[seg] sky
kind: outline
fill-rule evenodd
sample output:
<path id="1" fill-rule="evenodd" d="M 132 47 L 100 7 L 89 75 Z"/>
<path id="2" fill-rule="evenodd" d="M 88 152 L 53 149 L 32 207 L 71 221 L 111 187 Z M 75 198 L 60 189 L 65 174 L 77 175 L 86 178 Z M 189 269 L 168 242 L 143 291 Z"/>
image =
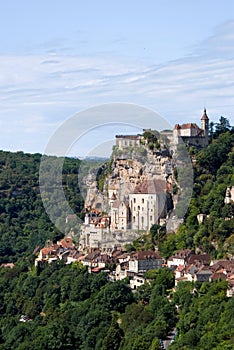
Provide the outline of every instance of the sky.
<path id="1" fill-rule="evenodd" d="M 177 0 L 114 1 L 48 0 L 33 1 L 29 0 L 0 0 L 0 118 L 1 136 L 0 149 L 33 153 L 37 152 L 45 153 L 57 130 L 62 128 L 70 118 L 76 117 L 80 136 L 81 130 L 87 136 L 75 145 L 75 141 L 71 139 L 70 150 L 71 155 L 85 156 L 103 144 L 110 141 L 115 133 L 124 133 L 139 130 L 144 126 L 144 114 L 141 108 L 155 112 L 156 120 L 162 119 L 173 128 L 174 123 L 196 122 L 198 126 L 205 106 L 210 119 L 215 122 L 222 116 L 227 117 L 233 126 L 234 119 L 234 1 L 206 0 L 201 1 Z M 108 125 L 108 117 L 100 118 L 100 106 L 109 104 L 115 109 L 118 104 L 122 106 L 119 119 L 115 113 L 109 113 L 110 126 L 103 126 L 103 119 Z M 138 111 L 142 116 L 136 116 L 136 120 L 141 117 L 141 122 L 134 124 L 134 118 L 126 116 L 125 105 L 141 106 Z M 90 131 L 93 125 L 100 130 L 98 135 Z M 118 128 L 113 126 L 120 121 Z"/>

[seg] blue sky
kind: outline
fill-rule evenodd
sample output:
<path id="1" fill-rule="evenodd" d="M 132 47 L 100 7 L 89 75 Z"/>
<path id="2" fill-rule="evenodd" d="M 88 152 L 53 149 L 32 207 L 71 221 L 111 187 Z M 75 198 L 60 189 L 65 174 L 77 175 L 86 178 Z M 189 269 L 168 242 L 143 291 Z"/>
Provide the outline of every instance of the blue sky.
<path id="1" fill-rule="evenodd" d="M 222 115 L 228 117 L 232 125 L 234 120 L 234 6 L 233 0 L 219 1 L 158 0 L 134 1 L 85 1 L 75 0 L 61 1 L 0 0 L 0 125 L 2 131 L 0 149 L 30 152 L 43 152 L 56 129 L 73 115 L 96 105 L 120 102 L 140 105 L 155 111 L 173 125 L 177 122 L 193 121 L 199 124 L 203 106 L 207 107 L 208 114 L 214 122 Z M 97 116 L 94 114 L 89 116 L 95 125 Z M 86 153 L 85 146 L 79 153 Z"/>

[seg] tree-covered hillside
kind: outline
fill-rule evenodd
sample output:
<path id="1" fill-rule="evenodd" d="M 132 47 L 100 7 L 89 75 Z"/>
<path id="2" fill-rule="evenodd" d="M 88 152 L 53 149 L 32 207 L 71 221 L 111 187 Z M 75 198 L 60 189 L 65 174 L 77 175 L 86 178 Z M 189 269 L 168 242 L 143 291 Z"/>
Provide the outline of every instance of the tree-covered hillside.
<path id="1" fill-rule="evenodd" d="M 173 272 L 166 268 L 159 270 L 152 270 L 145 274 L 150 283 L 146 282 L 133 293 L 128 284 L 128 280 L 113 282 L 108 281 L 106 273 L 89 274 L 86 268 L 79 263 L 64 265 L 63 261 L 54 262 L 46 266 L 41 270 L 32 266 L 32 261 L 17 262 L 13 269 L 5 267 L 0 269 L 0 350 L 70 350 L 160 350 L 162 341 L 164 341 L 171 330 L 177 329 L 176 339 L 169 348 L 183 350 L 199 349 L 208 350 L 232 350 L 234 345 L 233 322 L 233 304 L 234 298 L 226 298 L 226 290 L 227 286 L 225 281 L 217 281 L 210 283 L 198 283 L 184 282 L 179 284 L 174 294 L 171 289 L 174 284 Z"/>
<path id="2" fill-rule="evenodd" d="M 7 261 L 16 261 L 20 256 L 24 256 L 32 253 L 37 246 L 43 246 L 47 239 L 55 240 L 61 236 L 49 219 L 46 213 L 42 203 L 39 186 L 39 169 L 41 158 L 41 154 L 25 154 L 22 152 L 11 153 L 11 152 L 0 151 L 0 263 Z M 80 161 L 76 159 L 66 158 L 64 163 L 63 172 L 63 186 L 66 197 L 71 207 L 76 213 L 80 213 L 83 207 L 83 199 L 80 195 L 78 183 L 78 170 Z M 65 224 L 65 220 L 68 213 L 62 213 L 60 220 Z M 53 159 L 53 157 L 48 157 L 49 161 Z"/>
<path id="3" fill-rule="evenodd" d="M 221 132 L 214 137 L 209 145 L 205 148 L 199 151 L 193 148 L 190 151 L 194 166 L 194 183 L 193 194 L 185 220 L 184 224 L 181 225 L 177 233 L 169 235 L 163 238 L 159 247 L 162 254 L 166 257 L 170 256 L 175 251 L 184 248 L 196 248 L 208 253 L 217 258 L 228 256 L 234 254 L 234 203 L 225 204 L 224 201 L 227 187 L 234 186 L 234 132 L 233 129 L 229 131 Z M 197 214 L 203 214 L 203 222 L 199 224 Z"/>
<path id="4" fill-rule="evenodd" d="M 40 154 L 29 155 L 22 152 L 13 153 L 0 151 L 0 263 L 12 261 L 16 262 L 14 268 L 0 267 L 0 350 L 70 350 L 160 350 L 162 342 L 170 332 L 176 329 L 175 340 L 168 349 L 181 350 L 229 350 L 234 349 L 233 299 L 226 296 L 227 282 L 219 280 L 211 282 L 179 282 L 174 291 L 174 272 L 167 268 L 145 272 L 147 281 L 133 293 L 128 284 L 128 280 L 110 282 L 106 273 L 91 274 L 79 263 L 65 265 L 63 261 L 53 262 L 42 269 L 34 266 L 34 257 L 31 253 L 39 246 L 43 246 L 47 238 L 55 241 L 62 236 L 49 219 L 43 206 L 39 189 L 39 169 L 41 158 Z M 145 235 L 128 247 L 130 249 L 151 249 L 157 244 L 161 254 L 166 257 L 183 248 L 189 248 L 208 253 L 215 258 L 234 256 L 234 203 L 225 204 L 224 200 L 227 187 L 234 186 L 234 132 L 229 125 L 220 123 L 218 128 L 211 133 L 211 141 L 208 147 L 198 150 L 192 147 L 189 151 L 193 160 L 194 170 L 194 183 L 193 196 L 184 223 L 175 234 L 167 234 L 164 228 L 154 224 L 149 235 Z M 83 204 L 78 181 L 79 160 L 66 158 L 63 168 L 63 186 L 66 197 L 75 213 L 82 212 Z M 65 229 L 69 230 L 70 226 L 65 223 L 67 213 L 63 212 L 59 218 Z M 199 224 L 197 214 L 202 214 L 203 221 Z M 54 157 L 48 157 L 48 161 L 53 161 Z"/>

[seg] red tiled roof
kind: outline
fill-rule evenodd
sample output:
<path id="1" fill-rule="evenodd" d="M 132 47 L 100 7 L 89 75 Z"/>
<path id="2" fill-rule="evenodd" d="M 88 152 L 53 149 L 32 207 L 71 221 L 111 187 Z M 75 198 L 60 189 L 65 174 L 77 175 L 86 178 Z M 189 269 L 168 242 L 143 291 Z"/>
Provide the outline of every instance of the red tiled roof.
<path id="1" fill-rule="evenodd" d="M 174 128 L 175 129 L 177 130 L 182 129 L 195 129 L 200 130 L 200 129 L 197 125 L 196 123 L 185 123 L 187 124 L 183 124 L 179 125 L 181 124 L 176 124 Z"/>
<path id="2" fill-rule="evenodd" d="M 74 246 L 72 242 L 72 239 L 70 237 L 66 237 L 59 242 L 62 247 L 64 248 L 68 248 L 72 249 Z"/>
<path id="3" fill-rule="evenodd" d="M 185 266 L 183 265 L 179 265 L 176 269 L 176 271 L 180 272 L 184 270 L 185 268 Z"/>
<path id="4" fill-rule="evenodd" d="M 54 244 L 54 245 L 50 247 L 46 247 L 41 250 L 42 254 L 43 255 L 47 255 L 53 252 L 55 252 L 59 250 L 59 248 L 58 244 Z"/>

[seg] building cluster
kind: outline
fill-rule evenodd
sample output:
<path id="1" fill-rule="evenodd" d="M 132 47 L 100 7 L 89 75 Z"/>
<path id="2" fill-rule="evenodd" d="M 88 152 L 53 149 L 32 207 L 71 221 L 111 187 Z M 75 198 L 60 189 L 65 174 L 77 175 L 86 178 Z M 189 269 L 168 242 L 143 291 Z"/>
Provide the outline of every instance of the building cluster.
<path id="1" fill-rule="evenodd" d="M 128 198 L 124 200 L 117 199 L 117 193 L 112 192 L 109 202 L 111 218 L 111 230 L 124 230 L 131 229 L 137 231 L 141 230 L 148 231 L 153 224 L 159 222 L 159 219 L 166 216 L 167 209 L 167 196 L 169 195 L 166 181 L 162 179 L 155 179 L 151 180 L 145 180 L 140 183 L 128 194 Z"/>
<path id="2" fill-rule="evenodd" d="M 106 196 L 97 191 L 97 186 L 94 180 L 88 184 L 88 199 L 92 198 L 92 201 L 86 200 L 86 204 L 88 203 L 97 210 L 105 206 L 105 211 L 108 215 L 103 217 L 95 212 L 86 213 L 85 222 L 81 230 L 81 241 L 83 246 L 98 247 L 100 243 L 108 233 L 119 232 L 126 232 L 130 230 L 137 232 L 142 231 L 149 231 L 152 225 L 165 222 L 168 215 L 173 209 L 173 198 L 171 192 L 171 186 L 173 170 L 174 165 L 172 156 L 173 150 L 181 140 L 188 146 L 205 147 L 208 143 L 208 139 L 209 119 L 205 108 L 201 120 L 201 128 L 196 123 L 176 124 L 173 130 L 167 130 L 161 133 L 162 141 L 166 138 L 168 141 L 168 148 L 157 150 L 148 150 L 146 156 L 147 160 L 143 164 L 128 158 L 130 154 L 128 150 L 141 147 L 144 148 L 147 143 L 142 134 L 134 135 L 116 135 L 116 147 L 120 152 L 114 159 L 113 170 L 106 187 Z"/>
<path id="3" fill-rule="evenodd" d="M 71 237 L 66 237 L 55 244 L 48 245 L 40 250 L 38 258 L 35 261 L 35 265 L 39 266 L 59 260 L 64 260 L 66 264 L 76 262 L 80 262 L 83 266 L 87 266 L 89 273 L 97 273 L 101 271 L 108 272 L 109 279 L 113 281 L 121 280 L 127 277 L 130 277 L 130 285 L 133 290 L 146 282 L 144 275 L 146 271 L 154 269 L 160 269 L 164 267 L 168 267 L 174 271 L 175 279 L 175 287 L 180 281 L 201 282 L 210 282 L 219 279 L 227 281 L 228 285 L 227 296 L 230 297 L 234 295 L 234 260 L 211 260 L 210 254 L 195 254 L 193 250 L 185 249 L 181 250 L 167 260 L 163 259 L 157 251 L 141 251 L 127 252 L 119 249 L 115 249 L 110 252 L 105 252 L 100 249 L 90 249 L 86 251 L 79 251 L 72 241 Z"/>
<path id="4" fill-rule="evenodd" d="M 224 280 L 228 282 L 228 286 L 227 295 L 230 297 L 234 295 L 234 260 L 211 260 L 210 255 L 208 254 L 196 254 L 191 250 L 185 249 L 180 251 L 175 255 L 169 258 L 166 265 L 174 270 L 175 278 L 175 286 L 181 281 L 200 282 L 210 282 L 215 280 L 220 279 Z"/>
<path id="5" fill-rule="evenodd" d="M 170 189 L 165 179 L 154 179 L 150 180 L 144 179 L 137 184 L 130 192 L 109 188 L 108 193 L 108 210 L 107 215 L 96 209 L 87 210 L 85 217 L 84 223 L 81 227 L 80 243 L 84 247 L 88 246 L 92 248 L 97 248 L 104 241 L 108 234 L 112 233 L 112 237 L 124 232 L 126 237 L 128 237 L 127 231 L 130 232 L 149 231 L 152 225 L 159 222 L 162 219 L 166 217 L 168 210 L 172 208 L 172 203 Z M 113 241 L 112 249 L 116 243 Z"/>

